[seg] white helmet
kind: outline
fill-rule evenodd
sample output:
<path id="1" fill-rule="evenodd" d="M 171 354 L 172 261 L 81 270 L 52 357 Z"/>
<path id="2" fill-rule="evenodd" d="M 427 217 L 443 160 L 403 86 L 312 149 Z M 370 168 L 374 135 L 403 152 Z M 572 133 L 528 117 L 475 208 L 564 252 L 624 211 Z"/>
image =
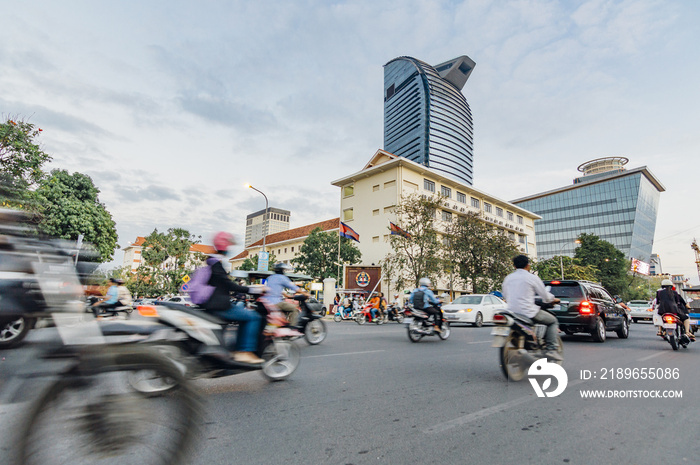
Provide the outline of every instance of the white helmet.
<path id="1" fill-rule="evenodd" d="M 423 286 L 430 287 L 431 285 L 431 281 L 429 278 L 425 277 L 419 280 L 419 286 Z"/>
<path id="2" fill-rule="evenodd" d="M 672 281 L 668 279 L 664 279 L 663 281 L 662 279 L 661 286 L 664 287 L 673 287 L 673 285 Z"/>

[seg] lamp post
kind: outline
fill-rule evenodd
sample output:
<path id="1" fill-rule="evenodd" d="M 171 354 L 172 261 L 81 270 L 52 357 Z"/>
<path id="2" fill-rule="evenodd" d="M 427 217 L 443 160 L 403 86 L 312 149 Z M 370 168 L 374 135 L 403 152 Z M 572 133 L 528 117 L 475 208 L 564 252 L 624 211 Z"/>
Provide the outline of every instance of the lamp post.
<path id="1" fill-rule="evenodd" d="M 267 271 L 268 269 L 269 254 L 266 251 L 266 236 L 268 231 L 269 219 L 269 205 L 267 196 L 263 192 L 249 184 L 246 184 L 246 187 L 254 190 L 262 194 L 265 199 L 266 205 L 264 218 L 263 225 L 263 238 L 262 251 L 258 255 L 258 271 Z"/>
<path id="2" fill-rule="evenodd" d="M 266 204 L 264 220 L 263 225 L 263 238 L 262 251 L 265 252 L 266 250 L 266 237 L 269 219 L 268 218 L 268 199 L 264 193 L 258 189 L 249 184 L 246 184 L 245 187 L 250 188 L 262 194 L 265 199 Z"/>
<path id="3" fill-rule="evenodd" d="M 570 244 L 567 242 L 559 249 L 560 260 L 561 278 L 563 281 L 564 277 L 563 262 L 563 258 L 561 254 L 563 250 L 563 248 Z M 573 242 L 576 244 L 580 244 L 582 242 L 578 239 L 577 239 Z"/>

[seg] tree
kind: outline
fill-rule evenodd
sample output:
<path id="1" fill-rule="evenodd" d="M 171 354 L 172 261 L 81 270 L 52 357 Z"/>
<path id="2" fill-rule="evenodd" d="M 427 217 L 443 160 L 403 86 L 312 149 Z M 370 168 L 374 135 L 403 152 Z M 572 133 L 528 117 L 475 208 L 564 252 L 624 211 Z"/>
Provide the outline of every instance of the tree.
<path id="1" fill-rule="evenodd" d="M 298 270 L 319 280 L 331 277 L 336 278 L 340 284 L 339 268 L 342 269 L 342 264 L 354 264 L 359 262 L 361 258 L 361 252 L 351 244 L 349 239 L 341 237 L 339 242 L 337 233 L 327 233 L 317 226 L 307 237 L 299 250 L 299 255 L 291 260 Z M 340 267 L 338 261 L 340 255 Z M 340 254 L 338 249 L 340 243 Z"/>
<path id="2" fill-rule="evenodd" d="M 241 270 L 250 271 L 257 270 L 258 264 L 258 255 L 256 254 L 254 255 L 249 255 L 244 261 L 238 269 Z M 271 252 L 269 252 L 269 263 L 274 264 L 276 260 L 276 256 Z"/>
<path id="3" fill-rule="evenodd" d="M 513 269 L 512 260 L 518 253 L 517 247 L 504 231 L 498 229 L 480 219 L 479 214 L 469 213 L 450 224 L 447 229 L 448 239 L 448 247 L 447 258 L 454 263 L 461 279 L 470 285 L 473 293 L 485 293 L 499 288 L 505 278 Z"/>
<path id="4" fill-rule="evenodd" d="M 414 194 L 402 198 L 396 209 L 397 221 L 401 228 L 408 233 L 410 237 L 406 237 L 398 235 L 390 235 L 390 243 L 393 253 L 387 255 L 382 262 L 383 269 L 390 270 L 395 277 L 396 288 L 403 288 L 407 285 L 418 286 L 418 281 L 423 277 L 434 279 L 438 276 L 442 266 L 441 254 L 442 246 L 436 223 L 436 214 L 442 203 L 442 197 L 426 198 Z"/>
<path id="5" fill-rule="evenodd" d="M 611 294 L 623 294 L 629 286 L 627 279 L 627 271 L 629 268 L 629 261 L 625 259 L 625 255 L 611 243 L 601 239 L 597 236 L 593 234 L 583 233 L 579 237 L 581 244 L 576 250 L 575 255 L 575 259 L 580 263 L 593 266 L 597 269 L 596 278 Z"/>
<path id="6" fill-rule="evenodd" d="M 87 175 L 76 172 L 71 174 L 64 170 L 53 170 L 50 176 L 42 178 L 36 191 L 36 197 L 40 205 L 39 210 L 41 215 L 38 226 L 39 231 L 48 235 L 69 240 L 77 240 L 79 235 L 83 235 L 85 241 L 94 245 L 99 253 L 99 262 L 105 262 L 111 260 L 117 246 L 117 235 L 115 223 L 103 204 L 99 202 L 98 195 L 100 191 L 94 185 L 91 178 Z"/>
<path id="7" fill-rule="evenodd" d="M 565 279 L 572 280 L 580 280 L 597 281 L 597 274 L 598 270 L 592 265 L 582 265 L 579 260 L 566 256 L 556 256 L 546 260 L 533 261 L 532 266 L 532 270 L 544 281 L 561 279 L 561 265 L 563 264 Z"/>
<path id="8" fill-rule="evenodd" d="M 0 204 L 7 207 L 20 208 L 28 210 L 34 210 L 37 204 L 30 188 L 36 185 L 43 177 L 42 165 L 52 158 L 42 150 L 34 141 L 43 130 L 32 124 L 22 121 L 16 121 L 12 119 L 8 119 L 0 125 Z"/>
<path id="9" fill-rule="evenodd" d="M 183 282 L 183 277 L 194 271 L 195 268 L 204 262 L 206 255 L 198 252 L 191 255 L 190 250 L 192 245 L 200 242 L 199 238 L 192 235 L 187 230 L 180 228 L 171 228 L 165 233 L 161 233 L 156 229 L 146 238 L 142 246 L 142 265 L 137 271 L 139 280 L 144 281 L 151 290 L 151 294 L 177 294 Z"/>

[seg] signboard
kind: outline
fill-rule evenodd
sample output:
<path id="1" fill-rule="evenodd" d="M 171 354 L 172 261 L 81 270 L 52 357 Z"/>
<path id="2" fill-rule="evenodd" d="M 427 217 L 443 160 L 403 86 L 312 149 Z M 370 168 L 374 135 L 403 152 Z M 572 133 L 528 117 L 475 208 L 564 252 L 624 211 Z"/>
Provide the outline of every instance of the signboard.
<path id="1" fill-rule="evenodd" d="M 270 253 L 262 251 L 258 253 L 258 264 L 257 271 L 268 271 L 269 267 L 269 254 Z"/>
<path id="2" fill-rule="evenodd" d="M 370 292 L 376 287 L 377 292 L 381 291 L 381 266 L 346 266 L 345 271 L 344 288 L 348 290 L 354 290 Z"/>
<path id="3" fill-rule="evenodd" d="M 632 259 L 631 264 L 631 272 L 649 276 L 650 272 L 650 263 L 643 262 L 637 259 Z"/>
<path id="4" fill-rule="evenodd" d="M 182 281 L 185 283 L 188 283 L 189 282 L 191 278 L 190 279 L 189 275 L 186 275 L 182 277 Z"/>

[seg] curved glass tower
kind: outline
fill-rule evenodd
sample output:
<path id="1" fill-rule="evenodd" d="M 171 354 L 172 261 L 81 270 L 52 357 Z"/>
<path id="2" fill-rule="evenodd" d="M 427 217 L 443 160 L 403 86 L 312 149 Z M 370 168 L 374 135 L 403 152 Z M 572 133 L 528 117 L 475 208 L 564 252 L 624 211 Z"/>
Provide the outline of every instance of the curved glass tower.
<path id="1" fill-rule="evenodd" d="M 469 185 L 473 185 L 473 123 L 470 108 L 461 91 L 476 64 L 468 56 L 462 56 L 433 67 L 412 57 L 398 57 L 388 62 L 384 67 L 384 150 L 399 156 L 407 158 Z"/>

